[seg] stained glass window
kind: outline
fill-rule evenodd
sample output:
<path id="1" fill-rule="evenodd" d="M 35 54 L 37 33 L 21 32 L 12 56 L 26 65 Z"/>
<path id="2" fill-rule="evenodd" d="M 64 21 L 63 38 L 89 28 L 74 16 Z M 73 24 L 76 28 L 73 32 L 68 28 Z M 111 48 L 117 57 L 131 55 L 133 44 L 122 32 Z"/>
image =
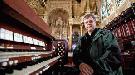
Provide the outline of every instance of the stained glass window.
<path id="1" fill-rule="evenodd" d="M 115 0 L 116 6 L 120 6 L 120 2 L 123 0 Z"/>
<path id="2" fill-rule="evenodd" d="M 101 13 L 102 19 L 103 19 L 110 15 L 114 10 L 115 9 L 119 8 L 122 4 L 125 4 L 123 3 L 127 0 L 102 0 L 101 7 Z M 115 7 L 117 8 L 114 8 Z"/>
<path id="3" fill-rule="evenodd" d="M 102 4 L 101 7 L 102 5 L 101 10 L 102 19 L 105 18 L 105 17 L 110 15 L 110 10 L 111 0 L 102 0 Z"/>

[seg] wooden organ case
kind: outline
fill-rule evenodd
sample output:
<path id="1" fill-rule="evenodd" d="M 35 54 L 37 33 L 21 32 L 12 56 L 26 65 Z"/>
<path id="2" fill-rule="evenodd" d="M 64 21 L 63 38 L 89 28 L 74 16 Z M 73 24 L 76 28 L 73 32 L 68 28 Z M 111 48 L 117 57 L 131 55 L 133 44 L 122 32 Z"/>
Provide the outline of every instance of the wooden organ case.
<path id="1" fill-rule="evenodd" d="M 121 53 L 123 60 L 123 66 L 124 70 L 131 70 L 135 71 L 135 3 L 132 3 L 130 7 L 125 10 L 121 12 L 121 14 L 119 15 L 106 26 L 106 29 L 108 29 L 112 31 L 114 35 L 118 38 L 118 42 L 121 49 Z"/>
<path id="2" fill-rule="evenodd" d="M 53 40 L 55 40 L 55 38 L 50 35 L 50 30 L 47 24 L 33 12 L 33 10 L 26 4 L 24 0 L 1 0 L 0 3 L 0 71 L 1 75 L 41 75 L 49 68 L 57 63 L 61 57 L 61 55 L 57 55 L 56 52 L 53 47 Z M 57 42 L 55 44 L 59 42 L 57 40 Z M 63 48 L 66 49 L 67 47 Z"/>

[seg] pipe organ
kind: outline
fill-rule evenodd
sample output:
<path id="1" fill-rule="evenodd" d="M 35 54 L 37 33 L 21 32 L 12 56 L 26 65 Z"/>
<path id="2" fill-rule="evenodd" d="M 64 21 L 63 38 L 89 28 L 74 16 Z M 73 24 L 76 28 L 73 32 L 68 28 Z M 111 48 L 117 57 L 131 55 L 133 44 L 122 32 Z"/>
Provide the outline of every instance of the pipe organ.
<path id="1" fill-rule="evenodd" d="M 118 39 L 118 40 L 121 50 L 122 53 L 121 54 L 123 58 L 123 63 L 122 61 L 123 65 L 123 68 L 128 70 L 132 70 L 135 69 L 135 63 L 134 65 L 135 61 L 135 3 L 132 3 L 131 6 L 122 12 L 120 12 L 122 13 L 113 20 L 106 26 L 106 30 L 107 29 L 111 30 Z"/>
<path id="2" fill-rule="evenodd" d="M 24 0 L 1 0 L 0 3 L 0 71 L 1 75 L 41 75 L 47 73 L 46 71 L 57 63 L 61 59 L 63 58 L 67 51 L 67 45 L 66 41 L 62 40 L 57 40 L 56 42 L 54 37 L 50 35 L 50 30 L 47 24 L 43 22 L 43 20 L 38 17 L 33 11 L 25 2 Z"/>
<path id="3" fill-rule="evenodd" d="M 108 24 L 106 27 L 106 29 L 107 29 L 111 30 L 114 34 L 119 40 L 118 39 L 119 43 L 122 43 L 119 45 L 125 45 L 123 44 L 130 42 L 128 43 L 132 43 L 132 47 L 130 46 L 128 46 L 134 50 L 135 48 L 134 42 L 135 36 L 134 37 L 135 33 L 135 3 L 134 3 L 132 4 L 131 5 L 131 6 L 122 12 L 121 13 L 120 15 L 115 18 L 113 19 L 115 20 L 113 20 L 109 23 Z M 121 47 L 121 48 L 123 51 L 127 49 L 130 49 L 128 48 L 124 48 L 124 46 Z"/>

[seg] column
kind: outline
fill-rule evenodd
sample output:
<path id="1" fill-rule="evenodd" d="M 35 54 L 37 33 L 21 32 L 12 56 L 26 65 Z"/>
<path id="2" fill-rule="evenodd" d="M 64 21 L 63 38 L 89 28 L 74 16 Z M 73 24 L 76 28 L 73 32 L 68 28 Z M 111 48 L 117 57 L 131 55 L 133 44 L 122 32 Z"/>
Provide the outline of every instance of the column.
<path id="1" fill-rule="evenodd" d="M 80 33 L 81 37 L 83 34 L 82 31 L 83 33 L 82 28 L 84 26 L 80 25 Z"/>
<path id="2" fill-rule="evenodd" d="M 72 45 L 72 25 L 70 25 L 70 30 L 69 41 L 69 48 L 71 51 Z"/>

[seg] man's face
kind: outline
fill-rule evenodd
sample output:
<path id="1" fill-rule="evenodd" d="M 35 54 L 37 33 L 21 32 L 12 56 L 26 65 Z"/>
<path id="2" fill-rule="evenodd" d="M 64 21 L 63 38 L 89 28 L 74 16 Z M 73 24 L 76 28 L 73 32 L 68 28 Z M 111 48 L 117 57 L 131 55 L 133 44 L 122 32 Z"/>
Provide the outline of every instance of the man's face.
<path id="1" fill-rule="evenodd" d="M 87 18 L 84 18 L 84 25 L 88 32 L 91 32 L 95 29 L 96 25 L 96 21 L 91 17 Z"/>

